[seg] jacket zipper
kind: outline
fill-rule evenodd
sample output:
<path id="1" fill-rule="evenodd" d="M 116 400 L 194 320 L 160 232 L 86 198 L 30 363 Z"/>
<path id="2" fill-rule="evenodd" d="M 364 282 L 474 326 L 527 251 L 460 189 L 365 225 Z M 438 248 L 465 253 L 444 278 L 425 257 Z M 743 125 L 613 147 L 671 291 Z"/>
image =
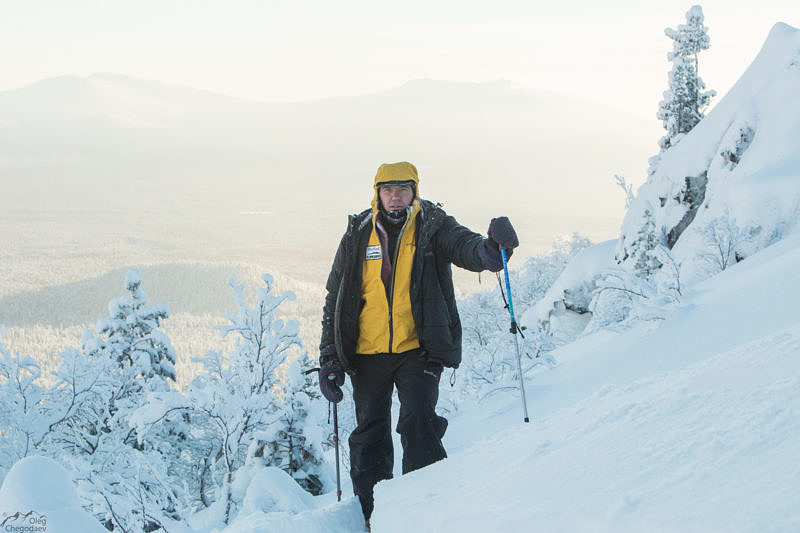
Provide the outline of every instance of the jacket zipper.
<path id="1" fill-rule="evenodd" d="M 394 289 L 396 270 L 397 258 L 398 258 L 404 232 L 408 224 L 410 216 L 411 216 L 412 208 L 408 206 L 406 220 L 403 225 L 397 238 L 392 265 L 392 272 L 389 295 L 388 307 L 389 329 L 389 349 L 388 353 L 393 353 L 392 347 L 393 341 L 393 315 L 392 311 L 393 305 Z"/>

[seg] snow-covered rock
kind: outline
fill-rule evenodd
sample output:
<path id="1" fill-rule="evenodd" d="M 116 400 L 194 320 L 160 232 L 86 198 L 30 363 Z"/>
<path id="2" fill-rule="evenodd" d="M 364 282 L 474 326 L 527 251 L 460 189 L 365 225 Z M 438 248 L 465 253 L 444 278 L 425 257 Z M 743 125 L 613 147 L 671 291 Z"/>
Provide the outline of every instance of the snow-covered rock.
<path id="1" fill-rule="evenodd" d="M 588 310 L 596 277 L 613 262 L 617 240 L 610 240 L 584 249 L 577 253 L 540 301 L 523 314 L 519 324 L 531 330 L 543 329 L 560 341 L 565 342 L 571 341 L 579 335 L 588 323 L 592 315 Z"/>

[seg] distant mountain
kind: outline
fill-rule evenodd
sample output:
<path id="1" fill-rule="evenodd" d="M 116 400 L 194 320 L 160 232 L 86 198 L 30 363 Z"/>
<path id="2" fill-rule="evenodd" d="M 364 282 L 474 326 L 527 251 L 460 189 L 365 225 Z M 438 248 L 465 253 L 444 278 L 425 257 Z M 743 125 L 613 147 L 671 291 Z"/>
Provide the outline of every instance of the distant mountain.
<path id="1" fill-rule="evenodd" d="M 371 177 L 380 162 L 409 159 L 421 169 L 421 194 L 456 208 L 480 212 L 526 194 L 525 202 L 509 208 L 519 214 L 535 213 L 544 218 L 536 226 L 548 229 L 547 243 L 560 232 L 578 230 L 598 223 L 609 231 L 617 230 L 624 196 L 613 184 L 613 173 L 621 173 L 634 181 L 643 176 L 647 157 L 654 151 L 658 134 L 655 123 L 593 103 L 561 95 L 514 88 L 507 82 L 474 83 L 416 80 L 389 90 L 363 96 L 296 103 L 262 103 L 112 74 L 96 74 L 87 78 L 67 77 L 52 78 L 11 91 L 0 92 L 0 179 L 45 178 L 56 196 L 60 186 L 70 187 L 69 178 L 80 178 L 83 190 L 92 192 L 95 206 L 111 191 L 92 190 L 94 181 L 145 179 L 166 185 L 159 196 L 163 199 L 190 189 L 208 189 L 214 198 L 224 197 L 218 185 L 239 185 L 252 196 L 253 186 L 299 190 L 298 203 L 312 189 L 353 211 L 369 202 Z M 28 197 L 39 195 L 33 185 L 23 190 Z"/>
<path id="2" fill-rule="evenodd" d="M 371 169 L 382 161 L 406 159 L 436 171 L 436 178 L 458 183 L 485 184 L 489 178 L 552 185 L 555 180 L 606 186 L 612 172 L 630 172 L 643 166 L 642 155 L 652 150 L 651 124 L 640 118 L 584 101 L 552 94 L 511 88 L 509 82 L 473 83 L 416 80 L 396 88 L 360 97 L 331 99 L 310 102 L 273 104 L 248 101 L 197 90 L 110 74 L 97 74 L 87 78 L 57 77 L 0 94 L 0 177 L 27 174 L 117 174 L 120 165 L 135 164 L 137 168 L 173 175 L 178 168 L 209 176 L 231 175 L 264 175 L 280 169 L 311 183 L 328 183 L 360 169 Z"/>
<path id="3" fill-rule="evenodd" d="M 263 103 L 113 74 L 97 74 L 85 78 L 60 76 L 0 94 L 0 240 L 8 270 L 0 272 L 0 295 L 71 282 L 137 264 L 228 261 L 269 264 L 270 272 L 318 282 L 326 277 L 334 248 L 345 226 L 345 215 L 366 208 L 372 197 L 372 180 L 379 163 L 403 160 L 414 162 L 421 172 L 420 195 L 440 203 L 463 224 L 483 233 L 491 217 L 504 214 L 511 218 L 521 236 L 520 259 L 547 248 L 558 236 L 578 230 L 597 240 L 617 233 L 623 212 L 624 196 L 612 179 L 617 172 L 634 181 L 644 175 L 647 157 L 654 152 L 659 135 L 657 124 L 617 110 L 557 94 L 518 89 L 503 80 L 481 84 L 418 79 L 395 88 L 363 96 L 294 103 Z"/>

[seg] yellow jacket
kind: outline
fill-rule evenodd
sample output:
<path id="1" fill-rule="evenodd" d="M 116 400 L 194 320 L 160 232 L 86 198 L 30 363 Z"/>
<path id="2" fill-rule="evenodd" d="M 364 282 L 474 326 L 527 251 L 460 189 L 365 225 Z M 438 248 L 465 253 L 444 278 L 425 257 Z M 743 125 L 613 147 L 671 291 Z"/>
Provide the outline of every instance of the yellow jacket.
<path id="1" fill-rule="evenodd" d="M 420 208 L 420 200 L 418 194 L 407 209 L 406 220 L 398 236 L 394 257 L 386 257 L 387 251 L 386 243 L 381 241 L 377 230 L 379 209 L 379 184 L 391 181 L 413 181 L 417 187 L 419 182 L 416 167 L 406 162 L 381 165 L 375 177 L 374 188 L 375 194 L 372 203 L 372 228 L 365 255 L 362 261 L 362 277 L 361 296 L 364 303 L 359 315 L 359 332 L 356 354 L 399 353 L 420 347 L 411 307 L 410 288 L 411 275 L 415 255 L 417 218 Z M 380 274 L 386 261 L 391 268 L 391 279 L 388 291 Z"/>

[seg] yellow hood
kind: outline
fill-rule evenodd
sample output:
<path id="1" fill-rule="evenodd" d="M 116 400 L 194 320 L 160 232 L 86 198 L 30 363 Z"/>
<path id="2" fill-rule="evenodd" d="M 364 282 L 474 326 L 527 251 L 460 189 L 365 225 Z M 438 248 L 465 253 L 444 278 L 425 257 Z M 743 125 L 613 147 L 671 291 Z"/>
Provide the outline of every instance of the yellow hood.
<path id="1" fill-rule="evenodd" d="M 374 180 L 374 197 L 372 203 L 373 211 L 377 212 L 378 208 L 378 199 L 379 201 L 378 190 L 379 184 L 391 181 L 414 181 L 416 192 L 415 200 L 411 203 L 413 205 L 418 203 L 419 193 L 419 181 L 417 169 L 413 164 L 406 162 L 398 162 L 396 163 L 384 163 L 379 167 Z"/>

